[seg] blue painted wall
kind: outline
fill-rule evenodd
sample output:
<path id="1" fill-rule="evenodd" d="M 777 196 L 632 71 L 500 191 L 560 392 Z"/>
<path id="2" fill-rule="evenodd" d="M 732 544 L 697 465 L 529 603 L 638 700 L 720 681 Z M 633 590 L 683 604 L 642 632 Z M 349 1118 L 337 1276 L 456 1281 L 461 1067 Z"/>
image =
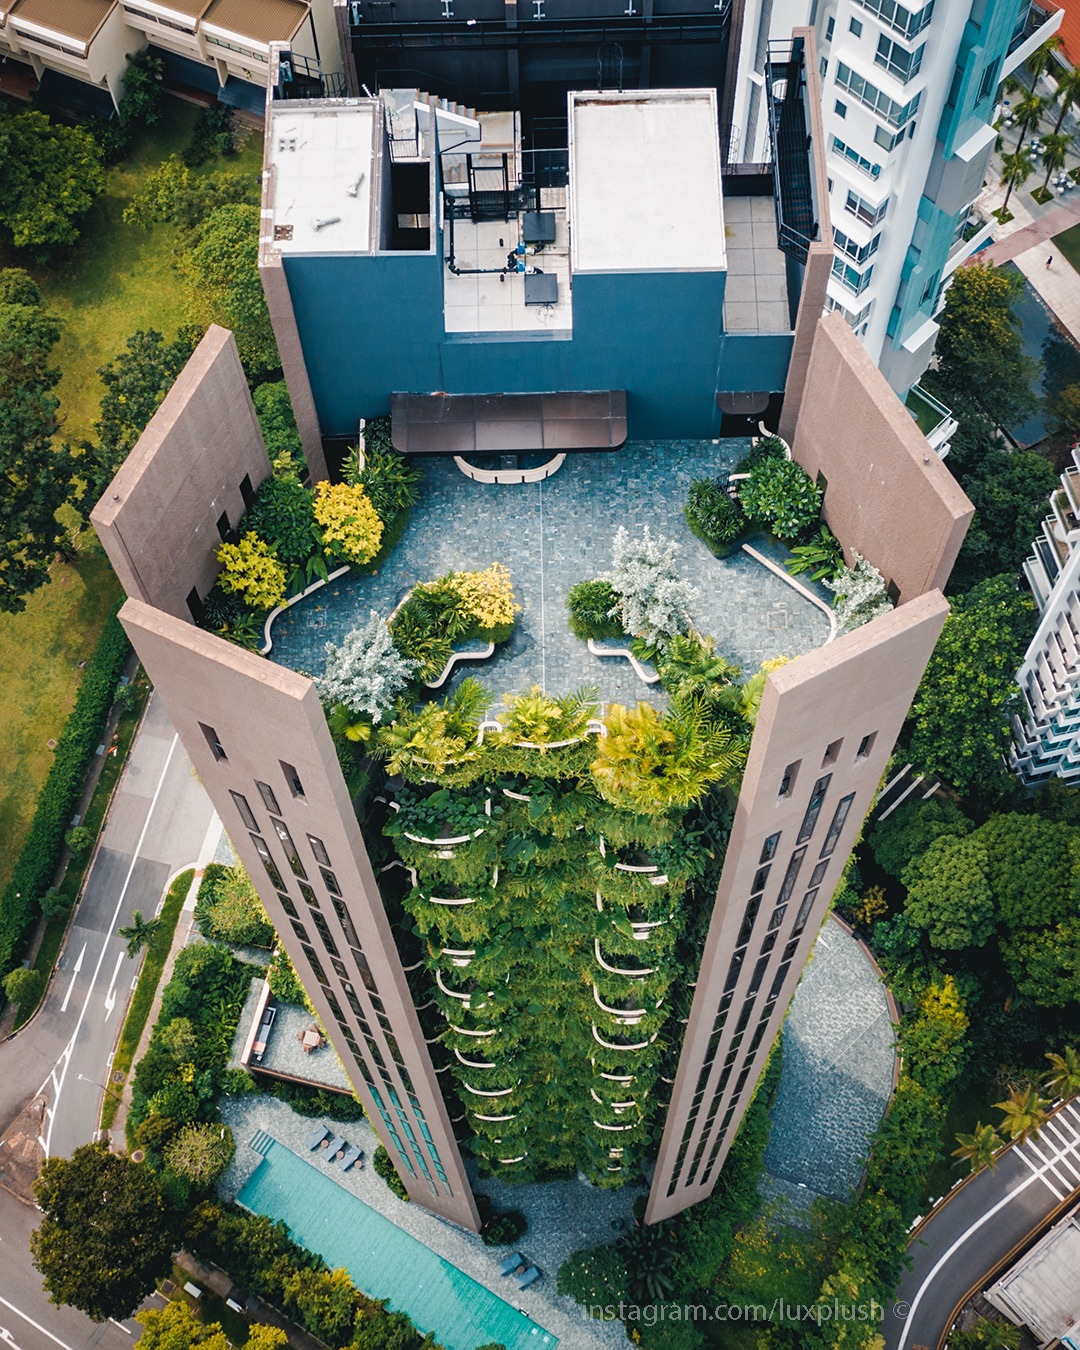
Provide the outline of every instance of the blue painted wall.
<path id="1" fill-rule="evenodd" d="M 722 330 L 725 272 L 578 275 L 574 280 L 572 333 L 444 335 L 441 262 L 437 256 L 399 254 L 374 257 L 285 257 L 284 265 L 323 434 L 353 435 L 359 418 L 388 412 L 392 392 L 491 393 L 626 388 L 630 436 L 710 437 L 719 432 L 715 390 L 782 390 L 790 357 L 791 335 L 725 335 Z"/>

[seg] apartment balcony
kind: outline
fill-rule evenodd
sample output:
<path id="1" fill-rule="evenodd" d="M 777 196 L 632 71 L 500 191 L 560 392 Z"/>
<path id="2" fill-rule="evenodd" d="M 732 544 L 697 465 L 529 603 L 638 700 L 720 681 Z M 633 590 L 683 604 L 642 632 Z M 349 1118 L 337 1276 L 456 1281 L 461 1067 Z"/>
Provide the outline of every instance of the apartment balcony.
<path id="1" fill-rule="evenodd" d="M 1018 24 L 1001 70 L 1000 79 L 1004 79 L 1029 59 L 1032 54 L 1058 30 L 1064 16 L 1064 10 L 1053 5 L 1036 0 L 1030 6 L 1022 24 Z"/>
<path id="2" fill-rule="evenodd" d="M 951 439 L 958 427 L 958 422 L 946 406 L 920 386 L 916 385 L 909 390 L 905 403 L 908 410 L 933 450 L 943 459 L 948 453 Z"/>

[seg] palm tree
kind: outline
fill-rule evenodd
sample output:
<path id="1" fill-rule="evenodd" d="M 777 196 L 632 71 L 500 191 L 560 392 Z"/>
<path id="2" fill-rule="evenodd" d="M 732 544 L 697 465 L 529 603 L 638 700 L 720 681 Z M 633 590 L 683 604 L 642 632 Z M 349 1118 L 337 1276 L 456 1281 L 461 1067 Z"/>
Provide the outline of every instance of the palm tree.
<path id="1" fill-rule="evenodd" d="M 1055 34 L 1049 38 L 1032 54 L 1027 63 L 1027 67 L 1031 75 L 1031 91 L 1033 92 L 1038 79 L 1044 74 L 1048 67 L 1052 56 L 1063 47 L 1063 39 Z"/>
<path id="2" fill-rule="evenodd" d="M 1051 133 L 1043 138 L 1043 160 L 1046 172 L 1041 191 L 1042 195 L 1046 195 L 1050 178 L 1052 174 L 1063 169 L 1066 161 L 1066 155 L 1071 139 L 1067 134 Z"/>
<path id="3" fill-rule="evenodd" d="M 1016 146 L 1017 153 L 1021 150 L 1026 136 L 1029 130 L 1037 130 L 1042 115 L 1045 110 L 1046 104 L 1045 100 L 1033 92 L 1027 92 L 1017 105 L 1014 111 L 1020 130 Z"/>
<path id="4" fill-rule="evenodd" d="M 1030 175 L 1032 171 L 1032 165 L 1028 156 L 1017 150 L 1003 158 L 1001 184 L 1007 187 L 1006 195 L 1000 211 L 1003 216 L 1007 212 L 1008 202 L 1014 189 L 1022 185 Z"/>
<path id="5" fill-rule="evenodd" d="M 974 1132 L 970 1134 L 959 1133 L 955 1136 L 961 1146 L 953 1151 L 952 1155 L 970 1163 L 972 1172 L 977 1172 L 984 1166 L 988 1166 L 993 1171 L 996 1167 L 996 1152 L 1003 1145 L 1003 1140 L 992 1125 L 984 1125 L 980 1122 L 976 1126 Z"/>
<path id="6" fill-rule="evenodd" d="M 1060 1055 L 1052 1052 L 1045 1055 L 1052 1068 L 1043 1075 L 1042 1082 L 1044 1087 L 1055 1099 L 1068 1097 L 1080 1092 L 1080 1053 L 1074 1047 L 1065 1047 L 1064 1053 Z"/>
<path id="7" fill-rule="evenodd" d="M 1061 100 L 1061 107 L 1053 131 L 1055 135 L 1059 133 L 1067 113 L 1072 105 L 1080 96 L 1080 67 L 1071 67 L 1058 75 L 1058 88 L 1056 97 Z"/>
<path id="8" fill-rule="evenodd" d="M 161 929 L 161 918 L 145 919 L 141 910 L 136 909 L 133 914 L 131 924 L 118 929 L 118 934 L 127 944 L 127 956 L 133 960 L 142 949 L 152 942 Z"/>
<path id="9" fill-rule="evenodd" d="M 1047 1118 L 1047 1101 L 1041 1097 L 1034 1086 L 1013 1088 L 1005 1101 L 993 1104 L 1004 1114 L 1003 1125 L 1010 1138 L 1024 1143 L 1031 1139 L 1038 1139 L 1040 1130 Z"/>

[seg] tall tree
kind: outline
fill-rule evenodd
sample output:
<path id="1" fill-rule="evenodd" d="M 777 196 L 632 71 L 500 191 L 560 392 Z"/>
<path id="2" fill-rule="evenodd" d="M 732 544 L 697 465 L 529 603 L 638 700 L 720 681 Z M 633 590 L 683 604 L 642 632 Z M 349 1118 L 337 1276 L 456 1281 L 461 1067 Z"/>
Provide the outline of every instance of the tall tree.
<path id="1" fill-rule="evenodd" d="M 992 1170 L 996 1170 L 996 1153 L 1004 1142 L 992 1125 L 983 1125 L 980 1121 L 971 1134 L 957 1133 L 956 1138 L 960 1146 L 952 1152 L 952 1156 L 969 1162 L 973 1173 L 986 1166 Z"/>
<path id="2" fill-rule="evenodd" d="M 950 593 L 966 590 L 995 574 L 1016 573 L 1027 556 L 1044 517 L 1049 513 L 1049 499 L 1059 484 L 1059 478 L 1043 455 L 1029 451 L 1006 451 L 987 443 L 978 456 L 971 456 L 966 467 L 959 465 L 953 470 L 976 510 L 949 582 Z"/>
<path id="3" fill-rule="evenodd" d="M 1025 1143 L 1030 1139 L 1038 1139 L 1041 1129 L 1048 1117 L 1046 1100 L 1041 1097 L 1034 1086 L 1012 1088 L 1006 1100 L 994 1104 L 1003 1114 L 1003 1126 L 1010 1139 Z"/>
<path id="4" fill-rule="evenodd" d="M 132 915 L 132 924 L 118 928 L 118 934 L 127 944 L 127 957 L 134 959 L 143 948 L 149 946 L 160 930 L 162 921 L 158 918 L 146 919 L 141 910 L 136 909 Z"/>
<path id="5" fill-rule="evenodd" d="M 68 447 L 55 445 L 58 401 L 52 391 L 59 379 L 59 371 L 50 365 L 51 352 L 61 333 L 60 321 L 45 308 L 41 291 L 22 269 L 0 270 L 0 522 L 0 611 L 17 612 L 25 608 L 25 597 L 48 580 L 47 568 L 65 532 L 54 513 L 70 497 L 75 467 Z"/>
<path id="6" fill-rule="evenodd" d="M 1044 1074 L 1042 1080 L 1043 1086 L 1057 1098 L 1064 1098 L 1080 1093 L 1080 1053 L 1073 1046 L 1066 1046 L 1062 1054 L 1048 1052 L 1045 1056 L 1051 1066 Z"/>
<path id="7" fill-rule="evenodd" d="M 1009 719 L 1017 694 L 1014 676 L 1035 626 L 1035 608 L 1029 595 L 1020 591 L 1013 576 L 1000 576 L 984 581 L 956 600 L 911 706 L 909 754 L 921 769 L 937 773 L 963 793 L 991 785 L 1000 772 L 1010 741 Z"/>
<path id="8" fill-rule="evenodd" d="M 195 229 L 193 245 L 182 255 L 178 267 L 187 284 L 190 321 L 201 326 L 215 322 L 233 331 L 248 377 L 255 381 L 281 366 L 258 271 L 258 254 L 260 215 L 258 206 L 251 204 L 231 204 L 214 209 Z"/>
<path id="9" fill-rule="evenodd" d="M 976 264 L 957 269 L 947 296 L 936 348 L 937 366 L 926 382 L 956 411 L 966 414 L 969 407 L 981 414 L 994 426 L 1008 426 L 1028 413 L 1035 407 L 1031 386 L 1037 372 L 1036 364 L 1024 355 L 1019 322 L 1012 309 L 1023 290 L 1024 278 L 988 264 Z"/>
<path id="10" fill-rule="evenodd" d="M 52 123 L 44 113 L 29 110 L 13 114 L 0 111 L 0 225 L 8 231 L 13 245 L 45 253 L 54 246 L 74 243 L 78 239 L 80 222 L 105 186 L 100 149 L 88 132 L 81 128 Z"/>
<path id="11" fill-rule="evenodd" d="M 1070 67 L 1056 72 L 1058 86 L 1056 96 L 1062 102 L 1053 129 L 1054 136 L 1060 133 L 1066 115 L 1080 96 L 1080 67 Z"/>
<path id="12" fill-rule="evenodd" d="M 126 349 L 97 371 L 105 386 L 99 417 L 94 424 L 98 443 L 83 442 L 81 448 L 86 457 L 79 468 L 87 484 L 86 497 L 91 504 L 101 495 L 135 444 L 192 353 L 193 344 L 187 335 L 168 342 L 157 330 L 139 330 L 126 340 Z"/>
<path id="13" fill-rule="evenodd" d="M 167 1204 L 155 1174 L 97 1143 L 78 1147 L 70 1158 L 52 1157 L 45 1162 L 33 1189 L 44 1219 L 29 1241 L 32 1257 L 53 1303 L 73 1305 L 97 1322 L 128 1317 L 171 1267 L 171 1255 L 181 1238 L 179 1217 Z"/>
<path id="14" fill-rule="evenodd" d="M 1066 161 L 1066 154 L 1071 143 L 1071 136 L 1055 132 L 1044 136 L 1042 146 L 1043 164 L 1046 171 L 1041 193 L 1046 194 L 1048 190 L 1048 185 L 1051 175 L 1063 169 Z"/>

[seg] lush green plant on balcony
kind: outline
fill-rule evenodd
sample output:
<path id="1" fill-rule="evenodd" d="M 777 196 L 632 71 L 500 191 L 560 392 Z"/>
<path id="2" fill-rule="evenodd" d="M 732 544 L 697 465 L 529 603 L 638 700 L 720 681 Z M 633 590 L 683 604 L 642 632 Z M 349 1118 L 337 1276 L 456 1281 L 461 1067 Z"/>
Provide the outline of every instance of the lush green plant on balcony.
<path id="1" fill-rule="evenodd" d="M 275 936 L 274 929 L 268 919 L 254 887 L 242 866 L 228 866 L 211 862 L 205 869 L 196 900 L 195 918 L 205 938 L 239 946 L 272 947 Z"/>
<path id="2" fill-rule="evenodd" d="M 505 641 L 512 635 L 515 614 L 518 610 L 509 573 L 501 564 L 496 563 L 481 571 L 458 573 L 450 572 L 435 580 L 416 586 L 391 621 L 390 628 L 396 648 L 405 657 L 417 663 L 421 680 L 432 681 L 441 673 L 457 644 L 476 639 L 497 643 Z"/>
<path id="3" fill-rule="evenodd" d="M 748 478 L 741 483 L 739 490 L 740 503 L 748 519 L 785 542 L 794 543 L 804 538 L 817 522 L 820 515 L 822 493 L 802 467 L 787 458 L 769 457 L 750 467 Z"/>
<path id="4" fill-rule="evenodd" d="M 844 570 L 844 558 L 842 545 L 823 522 L 819 527 L 818 533 L 805 544 L 797 545 L 792 549 L 792 557 L 785 561 L 785 567 L 792 576 L 807 572 L 811 572 L 811 580 L 823 580 L 827 583 L 837 577 Z"/>
<path id="5" fill-rule="evenodd" d="M 218 551 L 218 559 L 222 566 L 217 585 L 227 594 L 237 595 L 251 610 L 262 611 L 272 609 L 284 599 L 286 591 L 286 574 L 273 549 L 249 529 L 237 544 L 224 543 Z"/>
<path id="6" fill-rule="evenodd" d="M 696 479 L 691 483 L 684 512 L 688 526 L 709 548 L 718 557 L 728 556 L 735 550 L 740 539 L 749 529 L 749 524 L 737 499 L 733 499 L 724 483 L 717 479 Z"/>
<path id="7" fill-rule="evenodd" d="M 385 526 L 362 486 L 342 483 L 319 482 L 315 488 L 314 516 L 322 534 L 323 545 L 328 552 L 348 563 L 363 564 L 369 563 L 379 550 Z"/>
<path id="8" fill-rule="evenodd" d="M 854 567 L 841 567 L 833 579 L 826 583 L 836 596 L 834 604 L 840 632 L 848 632 L 892 609 L 892 602 L 888 596 L 882 575 L 869 561 L 856 553 Z"/>

